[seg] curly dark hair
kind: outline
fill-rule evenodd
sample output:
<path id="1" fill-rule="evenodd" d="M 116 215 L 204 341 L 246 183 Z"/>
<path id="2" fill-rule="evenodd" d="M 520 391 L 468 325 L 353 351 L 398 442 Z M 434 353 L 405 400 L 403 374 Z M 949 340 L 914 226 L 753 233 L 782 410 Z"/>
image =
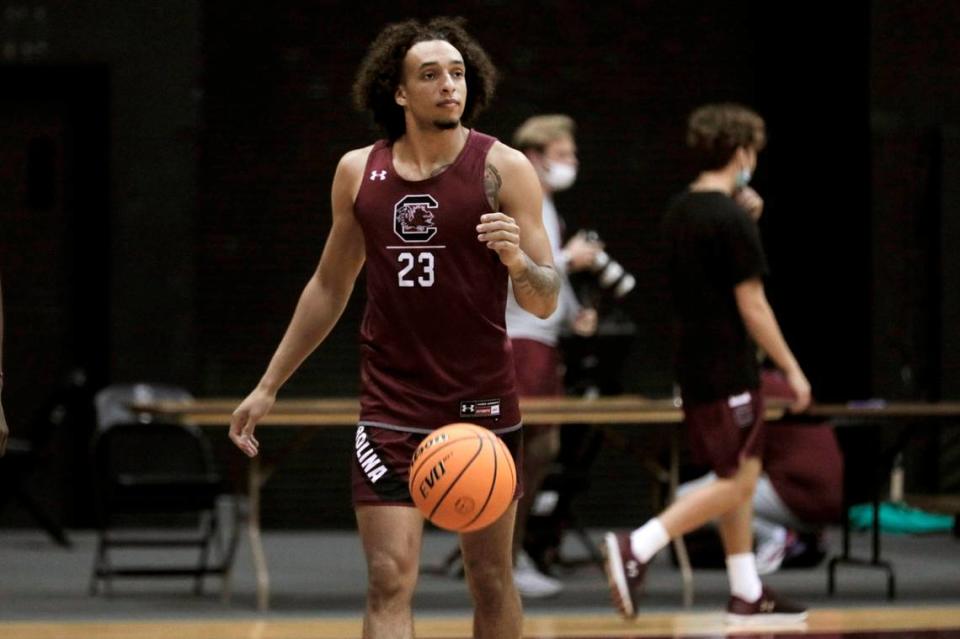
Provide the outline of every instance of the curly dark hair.
<path id="1" fill-rule="evenodd" d="M 390 140 L 395 140 L 405 133 L 404 110 L 395 101 L 395 92 L 402 79 L 404 58 L 411 47 L 419 42 L 437 40 L 447 41 L 459 51 L 464 58 L 467 98 L 461 120 L 468 125 L 490 102 L 494 93 L 498 71 L 484 50 L 465 30 L 466 19 L 459 17 L 439 17 L 424 24 L 414 19 L 387 25 L 373 41 L 358 70 L 353 86 L 353 101 L 358 110 L 371 112 L 375 123 L 382 128 Z"/>
<path id="2" fill-rule="evenodd" d="M 734 103 L 707 104 L 696 109 L 689 117 L 686 140 L 687 146 L 691 151 L 700 171 L 708 171 L 722 168 L 728 163 L 738 147 L 747 147 L 759 151 L 765 146 L 766 138 L 764 121 L 757 113 L 745 106 Z"/>

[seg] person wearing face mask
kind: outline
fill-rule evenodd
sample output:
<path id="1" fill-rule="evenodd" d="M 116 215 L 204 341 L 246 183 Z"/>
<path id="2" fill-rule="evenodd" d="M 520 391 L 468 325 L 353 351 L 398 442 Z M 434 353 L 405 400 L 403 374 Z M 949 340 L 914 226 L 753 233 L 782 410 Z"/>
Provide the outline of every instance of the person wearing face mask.
<path id="1" fill-rule="evenodd" d="M 599 242 L 587 240 L 584 233 L 575 234 L 566 244 L 562 243 L 562 223 L 553 201 L 554 194 L 571 187 L 576 180 L 578 163 L 573 120 L 565 115 L 535 115 L 523 123 L 514 134 L 513 145 L 526 155 L 537 172 L 544 195 L 542 209 L 543 222 L 552 247 L 554 260 L 562 280 L 558 309 L 545 320 L 526 312 L 508 296 L 506 326 L 513 350 L 519 396 L 558 396 L 563 394 L 561 357 L 558 347 L 559 334 L 567 325 L 577 334 L 588 336 L 595 332 L 597 324 L 596 310 L 580 307 L 566 274 L 590 268 L 602 247 Z M 514 580 L 521 595 L 534 598 L 556 595 L 563 589 L 560 581 L 539 571 L 522 547 L 527 521 L 534 499 L 551 463 L 556 459 L 560 448 L 560 425 L 531 425 L 524 428 L 524 494 L 519 502 L 514 537 Z"/>
<path id="2" fill-rule="evenodd" d="M 676 368 L 689 444 L 694 461 L 709 466 L 718 478 L 677 498 L 668 508 L 631 533 L 608 532 L 604 537 L 607 576 L 614 602 L 625 617 L 634 617 L 649 562 L 671 540 L 716 519 L 723 544 L 731 595 L 727 607 L 727 621 L 736 624 L 796 622 L 806 619 L 806 610 L 764 587 L 758 576 L 752 533 L 753 498 L 760 472 L 765 430 L 756 347 L 762 348 L 784 376 L 794 398 L 791 410 L 801 413 L 810 403 L 811 387 L 785 340 L 764 293 L 763 278 L 768 269 L 755 220 L 762 211 L 763 201 L 748 185 L 765 141 L 765 121 L 752 110 L 737 104 L 710 104 L 694 110 L 688 121 L 687 145 L 700 171 L 689 187 L 671 202 L 664 223 L 677 334 Z"/>

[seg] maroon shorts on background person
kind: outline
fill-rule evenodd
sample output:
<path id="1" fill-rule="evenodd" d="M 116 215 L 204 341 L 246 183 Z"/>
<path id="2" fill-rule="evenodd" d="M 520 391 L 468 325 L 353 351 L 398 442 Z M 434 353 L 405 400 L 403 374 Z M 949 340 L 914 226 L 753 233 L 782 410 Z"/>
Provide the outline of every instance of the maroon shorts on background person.
<path id="1" fill-rule="evenodd" d="M 763 400 L 758 390 L 752 390 L 712 402 L 688 405 L 683 408 L 689 444 L 694 462 L 707 465 L 720 477 L 730 477 L 736 473 L 743 458 L 762 457 L 765 429 Z"/>
<path id="2" fill-rule="evenodd" d="M 389 505 L 414 506 L 408 487 L 409 468 L 413 454 L 427 434 L 364 426 L 358 426 L 355 432 L 355 445 L 351 461 L 352 501 L 354 506 L 367 505 Z M 499 435 L 510 451 L 517 468 L 517 483 L 514 498 L 518 499 L 523 493 L 522 454 L 523 446 L 522 427 Z"/>
<path id="3" fill-rule="evenodd" d="M 516 338 L 511 340 L 516 376 L 516 384 L 517 392 L 520 397 L 563 397 L 564 391 L 559 352 L 555 347 L 530 339 Z M 554 424 L 535 424 L 526 428 L 542 428 L 546 426 L 557 426 Z"/>
<path id="4" fill-rule="evenodd" d="M 517 394 L 521 397 L 563 397 L 563 374 L 560 368 L 560 352 L 554 347 L 535 340 L 519 337 L 510 340 L 510 344 L 513 349 L 513 363 L 517 378 Z M 524 435 L 531 443 L 535 439 L 559 432 L 560 424 L 536 424 L 528 428 Z M 557 433 L 556 446 L 561 444 Z M 536 444 L 529 444 L 536 449 Z"/>

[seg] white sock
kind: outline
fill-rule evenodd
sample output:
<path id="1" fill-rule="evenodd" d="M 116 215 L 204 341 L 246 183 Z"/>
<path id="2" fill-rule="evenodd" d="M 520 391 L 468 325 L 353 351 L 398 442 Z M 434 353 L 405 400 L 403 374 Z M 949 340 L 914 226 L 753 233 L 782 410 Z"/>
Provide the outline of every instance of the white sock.
<path id="1" fill-rule="evenodd" d="M 653 518 L 641 527 L 633 531 L 630 536 L 631 548 L 634 555 L 641 561 L 645 563 L 649 562 L 653 556 L 670 542 L 670 538 L 668 533 L 658 518 Z"/>
<path id="2" fill-rule="evenodd" d="M 727 556 L 726 562 L 731 594 L 747 602 L 751 603 L 758 600 L 762 593 L 762 586 L 757 572 L 754 552 L 750 552 Z"/>

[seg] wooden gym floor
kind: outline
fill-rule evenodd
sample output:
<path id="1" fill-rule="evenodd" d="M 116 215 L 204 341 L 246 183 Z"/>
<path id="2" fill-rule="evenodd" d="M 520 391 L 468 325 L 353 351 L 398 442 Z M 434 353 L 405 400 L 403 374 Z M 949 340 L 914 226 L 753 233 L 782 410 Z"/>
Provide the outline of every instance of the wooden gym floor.
<path id="1" fill-rule="evenodd" d="M 250 562 L 245 545 L 238 556 L 231 602 L 221 602 L 218 580 L 208 579 L 205 595 L 193 596 L 189 580 L 117 580 L 112 596 L 88 596 L 87 585 L 93 558 L 94 536 L 88 531 L 72 532 L 73 549 L 55 547 L 40 531 L 0 529 L 0 639 L 319 639 L 359 637 L 365 575 L 358 540 L 352 531 L 266 532 L 265 542 L 273 583 L 271 609 L 265 613 L 256 612 Z M 601 571 L 589 563 L 573 566 L 562 575 L 567 590 L 555 599 L 525 601 L 525 635 L 528 639 L 635 637 L 723 637 L 727 636 L 867 638 L 935 637 L 960 639 L 960 540 L 948 535 L 905 537 L 884 535 L 884 556 L 895 563 L 898 581 L 898 599 L 887 603 L 880 572 L 849 567 L 840 573 L 838 596 L 826 596 L 826 567 L 780 571 L 764 581 L 812 607 L 810 619 L 804 626 L 744 629 L 724 626 L 722 613 L 727 594 L 723 571 L 696 570 L 696 599 L 692 610 L 682 608 L 678 573 L 664 553 L 653 563 L 642 615 L 632 622 L 622 621 L 612 610 Z M 458 639 L 470 637 L 470 607 L 464 582 L 433 570 L 452 549 L 454 537 L 432 532 L 425 540 L 420 581 L 415 602 L 417 637 L 429 639 Z M 566 540 L 564 557 L 585 557 L 578 542 Z M 866 538 L 858 535 L 853 548 L 866 550 Z"/>
<path id="2" fill-rule="evenodd" d="M 720 613 L 686 613 L 641 615 L 636 621 L 625 622 L 610 614 L 539 614 L 526 616 L 523 636 L 532 639 L 587 639 L 621 637 L 717 637 L 758 635 L 766 638 L 803 636 L 823 638 L 887 638 L 926 637 L 942 639 L 960 638 L 960 607 L 912 608 L 825 609 L 813 611 L 807 623 L 799 626 L 743 628 L 725 626 Z M 247 639 L 337 639 L 360 636 L 360 620 L 354 618 L 339 618 L 191 621 L 174 620 L 98 622 L 80 621 L 0 623 L 0 634 L 11 639 Z M 470 637 L 470 620 L 465 614 L 460 616 L 419 618 L 416 624 L 417 636 L 426 639 L 457 639 Z"/>

